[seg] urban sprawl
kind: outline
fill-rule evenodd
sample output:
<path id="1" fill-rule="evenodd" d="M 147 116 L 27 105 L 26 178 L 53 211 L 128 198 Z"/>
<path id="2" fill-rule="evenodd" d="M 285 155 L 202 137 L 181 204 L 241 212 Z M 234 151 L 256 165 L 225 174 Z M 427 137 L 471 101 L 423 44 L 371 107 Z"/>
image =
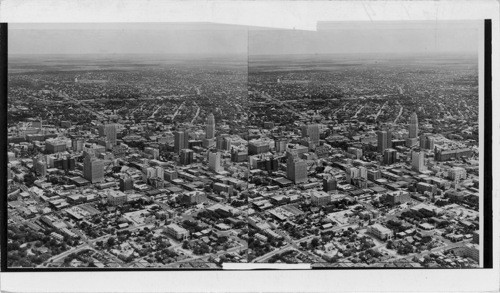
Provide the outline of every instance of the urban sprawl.
<path id="1" fill-rule="evenodd" d="M 102 268 L 159 268 L 218 269 L 225 263 L 310 263 L 318 267 L 358 267 L 445 268 L 478 267 L 480 260 L 480 237 L 479 146 L 477 64 L 464 62 L 417 62 L 386 59 L 376 62 L 335 60 L 316 56 L 277 63 L 273 58 L 242 60 L 238 58 L 163 61 L 99 59 L 78 60 L 60 59 L 44 62 L 38 59 L 14 60 L 10 63 L 8 117 L 8 267 L 64 268 L 79 267 Z"/>

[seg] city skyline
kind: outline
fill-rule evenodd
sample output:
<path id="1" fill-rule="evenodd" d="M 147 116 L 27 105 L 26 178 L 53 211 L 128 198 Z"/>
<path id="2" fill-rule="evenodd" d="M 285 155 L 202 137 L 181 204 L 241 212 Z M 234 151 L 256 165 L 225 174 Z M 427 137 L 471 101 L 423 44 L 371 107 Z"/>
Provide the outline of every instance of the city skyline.
<path id="1" fill-rule="evenodd" d="M 136 52 L 131 58 L 57 57 L 13 58 L 9 64 L 8 163 L 8 267 L 59 268 L 121 268 L 220 269 L 224 263 L 309 263 L 314 267 L 401 268 L 481 268 L 484 218 L 481 205 L 479 77 L 477 59 L 442 51 L 465 42 L 474 44 L 463 47 L 472 54 L 479 38 L 473 25 L 459 37 L 456 23 L 398 23 L 378 25 L 365 32 L 363 24 L 353 22 L 353 27 L 321 24 L 316 32 L 262 29 L 258 30 L 213 24 L 201 30 L 199 25 L 126 25 L 122 31 L 119 24 L 68 25 L 59 29 L 47 25 L 35 30 L 23 24 L 9 32 L 13 53 L 19 53 L 31 35 L 37 52 L 122 54 Z M 387 59 L 360 53 L 371 44 L 370 55 L 398 51 Z M 193 58 L 194 54 L 221 54 L 221 58 Z M 233 54 L 247 53 L 248 59 L 234 60 Z M 181 58 L 172 57 L 171 52 L 187 53 Z"/>

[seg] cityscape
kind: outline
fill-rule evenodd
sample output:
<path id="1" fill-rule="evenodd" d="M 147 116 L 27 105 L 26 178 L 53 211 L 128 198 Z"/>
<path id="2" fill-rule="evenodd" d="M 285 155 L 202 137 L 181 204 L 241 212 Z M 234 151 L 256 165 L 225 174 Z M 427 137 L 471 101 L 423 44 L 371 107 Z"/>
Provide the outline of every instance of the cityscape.
<path id="1" fill-rule="evenodd" d="M 340 51 L 338 32 L 327 30 L 313 33 L 265 30 L 217 29 L 166 33 L 164 52 L 149 51 L 151 46 L 130 44 L 130 51 L 113 52 L 115 30 L 107 30 L 107 52 L 96 37 L 95 46 L 84 53 L 65 39 L 71 30 L 42 35 L 11 30 L 10 35 L 8 118 L 7 264 L 9 268 L 116 268 L 221 269 L 224 263 L 307 263 L 319 268 L 481 268 L 480 148 L 478 50 L 449 51 L 447 46 L 457 47 L 456 43 L 437 44 L 435 51 L 407 51 L 383 38 L 384 46 L 399 53 Z M 32 42 L 59 43 L 53 54 L 23 51 L 26 37 Z M 430 32 L 423 29 L 413 33 L 426 35 Z M 240 34 L 239 45 L 230 45 Z M 185 55 L 174 50 L 190 50 Z"/>

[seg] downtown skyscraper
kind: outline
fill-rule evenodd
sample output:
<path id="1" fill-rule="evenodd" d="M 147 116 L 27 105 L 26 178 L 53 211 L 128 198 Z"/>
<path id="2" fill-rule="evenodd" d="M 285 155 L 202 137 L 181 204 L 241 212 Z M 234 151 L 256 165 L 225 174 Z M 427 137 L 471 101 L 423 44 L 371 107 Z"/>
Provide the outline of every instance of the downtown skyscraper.
<path id="1" fill-rule="evenodd" d="M 418 134 L 418 118 L 416 113 L 414 112 L 413 112 L 410 118 L 409 129 L 409 138 L 417 138 Z"/>
<path id="2" fill-rule="evenodd" d="M 94 155 L 90 154 L 87 154 L 84 159 L 83 166 L 83 172 L 84 178 L 91 182 L 92 183 L 100 182 L 104 181 L 104 162 L 101 160 L 97 159 Z"/>
<path id="3" fill-rule="evenodd" d="M 110 142 L 113 146 L 116 145 L 117 135 L 116 124 L 106 124 L 98 126 L 99 136 L 104 137 Z"/>
<path id="4" fill-rule="evenodd" d="M 383 153 L 388 147 L 387 143 L 388 139 L 388 135 L 387 131 L 381 131 L 377 132 L 377 146 L 378 152 Z"/>
<path id="5" fill-rule="evenodd" d="M 213 114 L 211 113 L 210 113 L 207 118 L 206 131 L 206 137 L 207 139 L 211 139 L 214 138 L 215 132 L 215 119 Z"/>

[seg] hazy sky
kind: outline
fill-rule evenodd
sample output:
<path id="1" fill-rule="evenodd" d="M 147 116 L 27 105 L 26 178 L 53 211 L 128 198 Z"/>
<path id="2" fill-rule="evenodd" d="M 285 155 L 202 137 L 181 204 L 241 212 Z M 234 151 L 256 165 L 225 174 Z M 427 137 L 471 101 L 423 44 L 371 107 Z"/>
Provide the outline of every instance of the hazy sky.
<path id="1" fill-rule="evenodd" d="M 439 53 L 446 52 L 477 53 L 479 38 L 478 26 L 482 22 L 435 22 L 430 21 L 426 22 L 345 22 L 319 23 L 317 31 L 253 31 L 249 32 L 249 52 L 253 55 L 278 54 L 303 54 L 360 53 Z"/>
<path id="2" fill-rule="evenodd" d="M 247 54 L 248 40 L 246 27 L 228 25 L 206 24 L 153 24 L 129 23 L 127 24 L 9 24 L 9 54 L 157 54 Z"/>
<path id="3" fill-rule="evenodd" d="M 232 25 L 203 23 L 163 24 L 159 23 L 95 24 L 9 24 L 9 54 L 184 54 L 248 54 L 252 55 L 271 54 L 307 54 L 316 53 L 320 54 L 341 53 L 408 53 L 459 52 L 476 53 L 480 35 L 478 29 L 480 22 L 426 22 L 332 22 L 318 23 L 318 31 L 280 30 L 257 28 Z"/>

